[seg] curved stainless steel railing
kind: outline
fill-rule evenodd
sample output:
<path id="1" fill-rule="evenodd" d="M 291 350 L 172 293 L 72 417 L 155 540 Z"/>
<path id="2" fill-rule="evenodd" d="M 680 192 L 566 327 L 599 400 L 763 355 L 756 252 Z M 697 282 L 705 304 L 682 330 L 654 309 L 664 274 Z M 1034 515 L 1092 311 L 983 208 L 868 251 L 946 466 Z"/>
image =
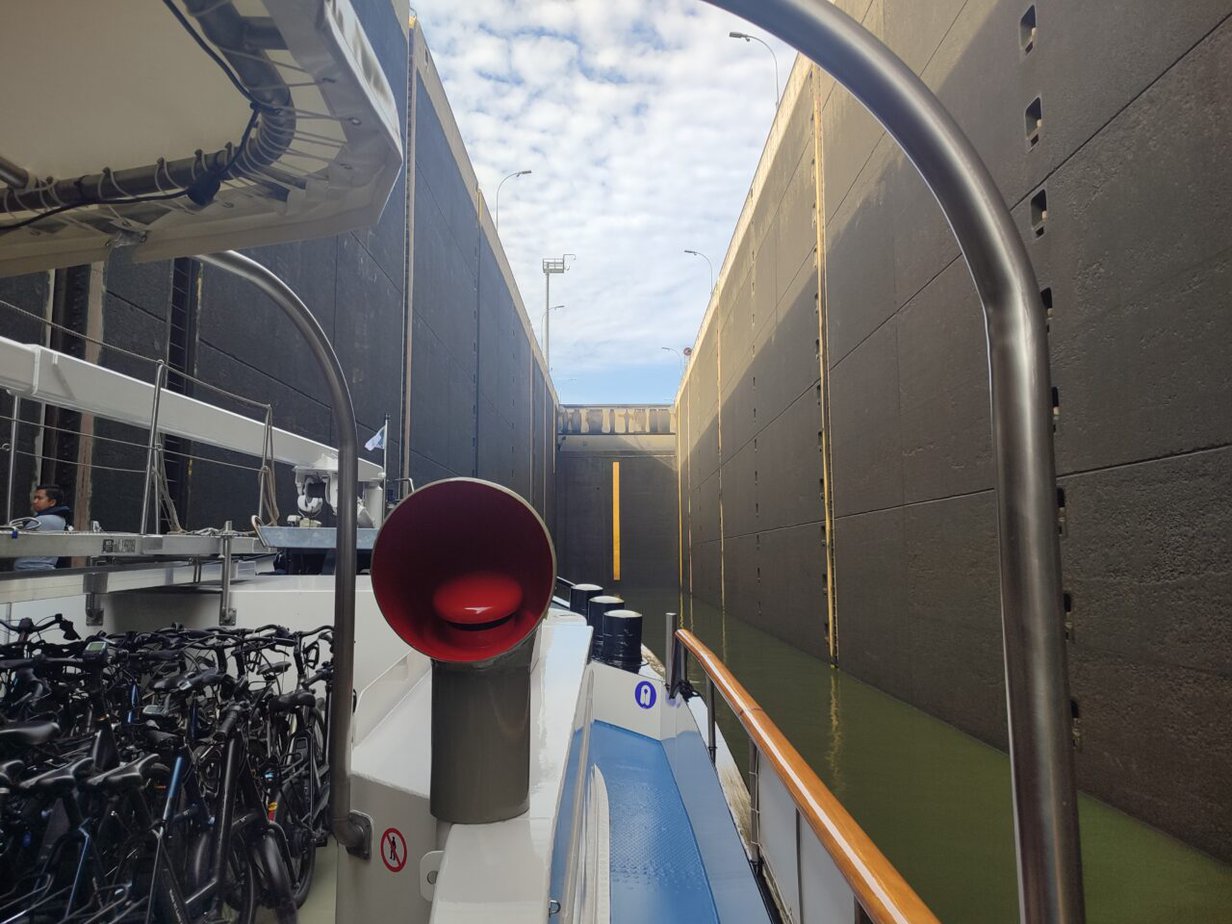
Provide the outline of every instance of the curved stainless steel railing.
<path id="1" fill-rule="evenodd" d="M 816 62 L 866 106 L 910 158 L 937 199 L 962 249 L 984 309 L 990 369 L 992 436 L 996 463 L 1002 617 L 1017 844 L 1020 916 L 1024 924 L 1077 924 L 1084 919 L 1076 798 L 1065 653 L 1045 315 L 1032 266 L 1009 211 L 986 166 L 950 114 L 914 72 L 860 24 L 825 0 L 706 0 L 771 32 Z"/>
<path id="2" fill-rule="evenodd" d="M 225 270 L 254 284 L 282 310 L 304 337 L 325 378 L 329 392 L 338 446 L 338 504 L 337 508 L 334 640 L 334 681 L 337 693 L 332 699 L 328 748 L 331 779 L 331 828 L 336 840 L 353 853 L 367 857 L 370 851 L 371 827 L 367 817 L 352 811 L 350 778 L 352 698 L 354 683 L 355 593 L 357 538 L 358 468 L 358 440 L 353 406 L 345 374 L 324 330 L 295 292 L 266 267 L 234 251 L 198 256 L 204 262 Z"/>

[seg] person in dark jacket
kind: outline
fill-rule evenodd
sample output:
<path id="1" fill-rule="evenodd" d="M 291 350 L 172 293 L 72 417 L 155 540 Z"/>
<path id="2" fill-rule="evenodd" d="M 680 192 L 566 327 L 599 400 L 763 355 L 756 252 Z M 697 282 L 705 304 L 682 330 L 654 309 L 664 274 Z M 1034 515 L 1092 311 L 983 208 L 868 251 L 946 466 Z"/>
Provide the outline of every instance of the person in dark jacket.
<path id="1" fill-rule="evenodd" d="M 37 523 L 36 529 L 40 532 L 64 531 L 68 529 L 72 514 L 71 509 L 64 504 L 64 494 L 57 485 L 37 485 L 31 500 L 32 517 Z M 17 571 L 31 571 L 54 570 L 58 560 L 58 556 L 38 556 L 15 559 L 13 567 Z"/>

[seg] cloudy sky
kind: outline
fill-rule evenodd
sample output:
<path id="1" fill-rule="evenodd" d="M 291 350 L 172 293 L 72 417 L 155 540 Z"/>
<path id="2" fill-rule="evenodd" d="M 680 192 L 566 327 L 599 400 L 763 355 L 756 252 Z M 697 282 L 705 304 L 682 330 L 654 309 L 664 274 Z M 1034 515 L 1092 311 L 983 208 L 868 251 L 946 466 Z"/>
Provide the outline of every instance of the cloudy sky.
<path id="1" fill-rule="evenodd" d="M 561 400 L 566 403 L 671 402 L 682 371 L 678 351 L 692 344 L 707 303 L 711 276 L 706 260 L 683 253 L 688 248 L 708 255 L 718 274 L 776 108 L 774 60 L 764 46 L 730 38 L 729 31 L 746 31 L 764 38 L 777 54 L 780 86 L 787 80 L 795 52 L 740 20 L 693 0 L 414 0 L 416 10 L 490 208 L 502 177 L 527 168 L 534 173 L 505 182 L 500 198 L 500 234 L 533 323 L 540 329 L 544 303 L 543 258 L 573 253 L 568 273 L 552 277 L 551 304 L 566 306 L 551 318 L 551 366 Z"/>

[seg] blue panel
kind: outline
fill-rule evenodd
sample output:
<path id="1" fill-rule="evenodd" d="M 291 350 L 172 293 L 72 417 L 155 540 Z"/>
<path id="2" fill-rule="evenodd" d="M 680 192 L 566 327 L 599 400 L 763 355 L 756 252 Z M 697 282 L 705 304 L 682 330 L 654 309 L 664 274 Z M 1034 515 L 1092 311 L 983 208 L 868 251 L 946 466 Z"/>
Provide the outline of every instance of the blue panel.
<path id="1" fill-rule="evenodd" d="M 719 922 L 696 840 L 663 748 L 659 741 L 597 721 L 593 726 L 590 741 L 590 757 L 603 774 L 608 793 L 611 831 L 611 921 L 615 924 L 643 924 L 650 921 L 695 922 Z"/>

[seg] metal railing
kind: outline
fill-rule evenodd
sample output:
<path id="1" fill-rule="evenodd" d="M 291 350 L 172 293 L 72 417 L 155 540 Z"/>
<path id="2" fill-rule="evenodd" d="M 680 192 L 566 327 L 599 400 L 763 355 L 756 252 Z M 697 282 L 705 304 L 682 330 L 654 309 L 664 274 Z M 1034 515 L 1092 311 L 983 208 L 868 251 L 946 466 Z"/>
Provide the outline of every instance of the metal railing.
<path id="1" fill-rule="evenodd" d="M 937 924 L 938 920 L 720 659 L 689 630 L 681 629 L 673 633 L 667 677 L 669 696 L 675 698 L 687 678 L 687 655 L 692 654 L 706 675 L 708 687 L 707 745 L 713 762 L 716 753 L 715 694 L 721 695 L 749 737 L 752 811 L 751 836 L 754 862 L 768 869 L 781 894 L 788 888 L 799 888 L 794 904 L 800 922 L 830 919 L 825 911 L 812 917 L 804 904 L 803 876 L 805 831 L 798 822 L 806 824 L 851 891 L 858 908 L 852 911 L 857 921 L 861 912 L 875 924 Z M 792 869 L 776 871 L 771 857 L 764 850 L 761 796 L 767 776 L 777 780 L 792 800 L 797 818 L 791 850 Z"/>
<path id="2" fill-rule="evenodd" d="M 1039 285 L 1019 230 L 987 166 L 958 124 L 920 77 L 867 29 L 836 6 L 823 0 L 706 0 L 778 36 L 821 67 L 868 109 L 913 163 L 940 206 L 962 250 L 983 308 L 989 369 L 992 442 L 996 467 L 1001 603 L 1021 922 L 1025 924 L 1080 924 L 1084 919 L 1076 788 L 1063 619 L 1048 345 Z"/>

